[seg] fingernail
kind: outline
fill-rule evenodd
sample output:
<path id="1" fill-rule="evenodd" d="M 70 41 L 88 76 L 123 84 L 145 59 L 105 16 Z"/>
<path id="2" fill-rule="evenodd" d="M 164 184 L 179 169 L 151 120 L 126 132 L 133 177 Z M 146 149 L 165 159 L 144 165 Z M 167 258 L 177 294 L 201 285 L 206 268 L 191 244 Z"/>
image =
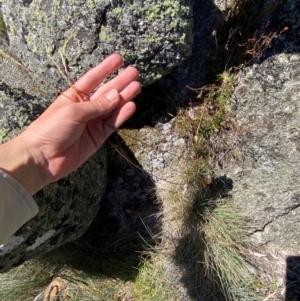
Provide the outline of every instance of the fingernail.
<path id="1" fill-rule="evenodd" d="M 105 95 L 106 98 L 110 101 L 115 101 L 117 99 L 118 95 L 118 94 L 117 90 L 114 89 L 110 91 L 106 94 Z"/>

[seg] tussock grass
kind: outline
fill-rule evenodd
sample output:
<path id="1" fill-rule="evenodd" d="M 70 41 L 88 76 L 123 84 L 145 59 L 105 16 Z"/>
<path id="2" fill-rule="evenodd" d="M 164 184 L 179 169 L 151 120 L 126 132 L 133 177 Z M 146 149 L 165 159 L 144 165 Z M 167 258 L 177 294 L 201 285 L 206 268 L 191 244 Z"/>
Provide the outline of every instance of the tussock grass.
<path id="1" fill-rule="evenodd" d="M 255 293 L 254 286 L 255 272 L 246 261 L 249 256 L 247 249 L 248 245 L 246 233 L 245 225 L 241 217 L 230 205 L 226 204 L 219 204 L 209 215 L 209 221 L 204 224 L 202 229 L 204 250 L 204 269 L 207 274 L 206 276 L 215 282 L 217 287 L 222 293 L 227 300 L 250 300 L 257 297 Z M 212 290 L 206 290 L 203 297 L 204 301 L 207 295 L 212 294 Z"/>
<path id="2" fill-rule="evenodd" d="M 255 296 L 254 291 L 254 280 L 256 277 L 254 269 L 245 261 L 250 257 L 247 249 L 250 245 L 247 234 L 247 227 L 242 216 L 232 206 L 226 198 L 222 198 L 221 195 L 211 194 L 211 189 L 216 190 L 218 187 L 211 187 L 203 189 L 203 187 L 197 187 L 191 202 L 191 197 L 181 196 L 181 202 L 185 203 L 187 208 L 182 227 L 181 226 L 182 235 L 175 249 L 175 260 L 185 271 L 182 281 L 188 289 L 190 295 L 197 300 L 250 300 Z M 216 185 L 213 179 L 212 186 Z"/>
<path id="3" fill-rule="evenodd" d="M 66 282 L 67 286 L 60 293 L 60 300 L 83 301 L 116 300 L 116 294 L 120 288 L 124 285 L 125 281 L 116 277 L 115 272 L 117 268 L 123 275 L 125 279 L 130 277 L 128 271 L 131 267 L 129 263 L 110 261 L 94 250 L 92 250 L 83 242 L 75 241 L 77 242 L 68 244 L 66 246 L 48 254 L 44 258 L 27 261 L 19 267 L 13 269 L 6 273 L 0 275 L 0 300 L 31 301 L 49 285 L 51 285 L 52 281 L 60 278 Z M 98 271 L 107 272 L 107 276 Z"/>
<path id="4" fill-rule="evenodd" d="M 251 246 L 247 236 L 248 228 L 242 215 L 236 211 L 226 198 L 226 186 L 221 190 L 216 189 L 220 179 L 212 180 L 213 187 L 204 188 L 197 175 L 197 182 L 190 183 L 190 188 L 185 192 L 174 187 L 164 200 L 163 213 L 163 227 L 161 235 L 161 244 L 148 251 L 148 258 L 141 268 L 135 280 L 120 300 L 124 301 L 131 300 L 167 300 L 183 300 L 216 301 L 228 300 L 233 301 L 246 301 L 257 300 L 261 297 L 256 291 L 260 282 L 254 269 L 248 261 L 252 259 L 247 249 Z"/>
<path id="5" fill-rule="evenodd" d="M 3 301 L 13 300 L 16 301 L 32 301 L 34 297 L 38 294 L 40 290 L 46 286 L 51 278 L 51 273 L 52 269 L 49 269 L 42 265 L 36 264 L 36 261 L 31 261 L 24 264 L 17 268 L 12 269 L 10 272 L 6 273 L 0 274 L 0 300 Z"/>

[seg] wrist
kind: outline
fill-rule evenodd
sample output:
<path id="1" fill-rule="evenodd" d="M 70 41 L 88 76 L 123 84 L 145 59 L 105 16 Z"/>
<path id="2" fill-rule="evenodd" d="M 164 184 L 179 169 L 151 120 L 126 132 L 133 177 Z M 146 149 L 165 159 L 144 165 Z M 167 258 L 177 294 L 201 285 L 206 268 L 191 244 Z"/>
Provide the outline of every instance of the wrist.
<path id="1" fill-rule="evenodd" d="M 32 153 L 24 142 L 21 136 L 15 138 L 0 146 L 0 169 L 1 169 L 8 174 L 22 185 L 25 190 L 31 195 L 33 195 L 39 190 L 45 186 L 46 184 L 43 183 L 43 179 L 41 171 L 41 167 Z"/>

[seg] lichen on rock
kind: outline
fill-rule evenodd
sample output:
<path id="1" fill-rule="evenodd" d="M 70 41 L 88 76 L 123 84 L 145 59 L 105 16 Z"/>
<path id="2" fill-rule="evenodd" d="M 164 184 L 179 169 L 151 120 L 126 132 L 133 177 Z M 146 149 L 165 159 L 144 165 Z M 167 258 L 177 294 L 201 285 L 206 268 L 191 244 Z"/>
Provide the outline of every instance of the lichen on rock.
<path id="1" fill-rule="evenodd" d="M 251 227 L 249 231 L 252 241 L 258 246 L 259 254 L 254 252 L 253 258 L 260 270 L 260 276 L 270 282 L 275 283 L 280 289 L 277 295 L 278 299 L 299 300 L 299 274 L 300 190 L 299 186 L 300 170 L 300 97 L 300 60 L 299 19 L 300 7 L 296 1 L 288 0 L 280 3 L 280 8 L 268 11 L 269 7 L 279 1 L 269 0 L 263 2 L 262 11 L 264 12 L 259 30 L 266 35 L 274 33 L 278 33 L 288 25 L 288 29 L 276 38 L 259 59 L 253 60 L 253 64 L 240 71 L 237 76 L 237 84 L 231 99 L 229 109 L 235 121 L 234 130 L 213 141 L 216 155 L 216 172 L 227 175 L 233 182 L 233 188 L 231 192 L 231 201 L 245 216 Z"/>
<path id="2" fill-rule="evenodd" d="M 141 1 L 137 0 L 88 1 L 72 0 L 65 1 L 57 0 L 53 1 L 39 0 L 25 1 L 3 0 L 3 13 L 9 36 L 11 48 L 15 56 L 22 59 L 22 63 L 32 71 L 61 89 L 66 89 L 66 83 L 62 82 L 52 60 L 59 61 L 61 50 L 66 57 L 71 77 L 75 79 L 115 51 L 124 57 L 125 65 L 133 65 L 140 71 L 140 80 L 143 85 L 149 85 L 169 72 L 190 56 L 193 39 L 193 20 L 190 16 L 191 10 L 188 0 L 165 0 L 159 3 L 154 0 Z M 1 74 L 2 80 L 5 81 L 5 76 Z M 70 38 L 75 33 L 74 37 Z"/>

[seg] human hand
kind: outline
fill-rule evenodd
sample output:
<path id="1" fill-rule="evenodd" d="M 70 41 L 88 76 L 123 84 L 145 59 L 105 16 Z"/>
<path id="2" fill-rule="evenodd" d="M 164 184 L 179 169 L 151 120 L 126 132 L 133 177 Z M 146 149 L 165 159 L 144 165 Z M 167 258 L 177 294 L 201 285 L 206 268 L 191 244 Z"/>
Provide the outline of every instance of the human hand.
<path id="1" fill-rule="evenodd" d="M 114 54 L 89 71 L 70 88 L 59 96 L 39 118 L 33 122 L 24 132 L 14 139 L 0 146 L 0 167 L 14 178 L 32 195 L 45 186 L 65 176 L 76 169 L 98 150 L 108 136 L 124 123 L 135 112 L 135 104 L 131 101 L 140 91 L 141 87 L 137 81 L 138 73 L 135 68 L 129 67 L 115 78 L 98 88 L 92 96 L 87 96 L 109 75 L 121 67 L 123 60 L 119 55 Z M 80 103 L 80 99 L 85 100 Z"/>

